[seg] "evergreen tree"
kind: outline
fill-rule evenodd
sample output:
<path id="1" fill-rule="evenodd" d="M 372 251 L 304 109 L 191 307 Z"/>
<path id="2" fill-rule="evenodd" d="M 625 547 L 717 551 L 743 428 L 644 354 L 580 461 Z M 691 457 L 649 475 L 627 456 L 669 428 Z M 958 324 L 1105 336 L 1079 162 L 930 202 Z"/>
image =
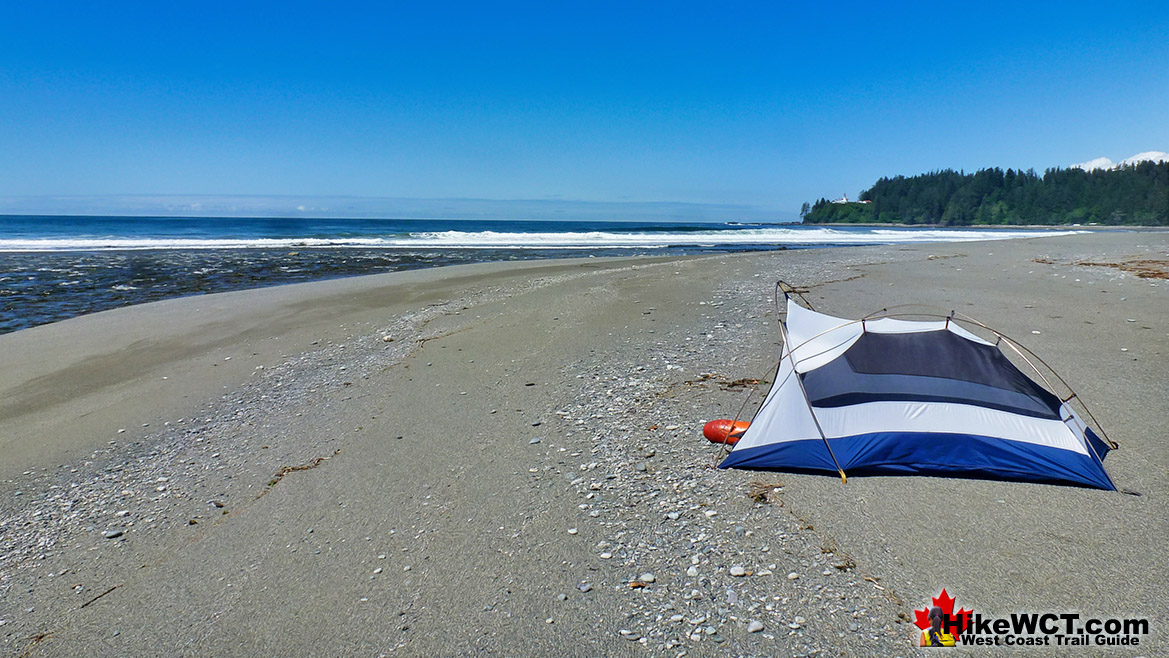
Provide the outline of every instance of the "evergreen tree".
<path id="1" fill-rule="evenodd" d="M 962 171 L 942 170 L 911 177 L 883 177 L 859 196 L 859 200 L 872 203 L 831 203 L 822 198 L 808 209 L 806 203 L 800 212 L 806 223 L 875 222 L 961 226 L 976 224 L 1023 224 L 1044 225 L 1082 223 L 1169 225 L 1169 162 L 1144 162 L 1108 170 L 1049 169 L 1041 176 L 1032 169 L 1024 170 L 989 168 L 968 174 Z"/>

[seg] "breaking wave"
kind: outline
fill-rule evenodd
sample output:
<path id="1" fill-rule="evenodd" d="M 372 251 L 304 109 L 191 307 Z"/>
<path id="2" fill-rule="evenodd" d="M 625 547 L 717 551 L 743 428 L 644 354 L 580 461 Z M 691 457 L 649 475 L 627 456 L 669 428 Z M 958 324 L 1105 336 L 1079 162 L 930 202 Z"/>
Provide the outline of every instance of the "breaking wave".
<path id="1" fill-rule="evenodd" d="M 802 246 L 886 244 L 996 240 L 1075 234 L 1083 231 L 1053 231 L 982 229 L 903 229 L 881 228 L 843 230 L 830 228 L 760 228 L 754 227 L 712 230 L 624 232 L 618 231 L 510 232 L 506 231 L 426 231 L 386 236 L 246 238 L 144 237 L 71 237 L 0 239 L 0 252 L 138 251 L 147 250 L 327 249 L 597 249 L 738 246 Z"/>

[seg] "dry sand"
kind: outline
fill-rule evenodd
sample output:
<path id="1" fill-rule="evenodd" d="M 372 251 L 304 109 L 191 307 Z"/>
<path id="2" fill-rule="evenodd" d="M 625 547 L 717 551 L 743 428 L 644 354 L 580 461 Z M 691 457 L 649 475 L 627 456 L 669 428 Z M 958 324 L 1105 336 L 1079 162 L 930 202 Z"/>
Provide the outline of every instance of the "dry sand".
<path id="1" fill-rule="evenodd" d="M 1168 530 L 1165 371 L 1169 360 L 1169 282 L 1098 263 L 1169 262 L 1169 234 L 1119 232 L 1030 240 L 727 255 L 680 259 L 590 260 L 456 267 L 174 300 L 88 316 L 0 337 L 0 644 L 7 653 L 34 655 L 909 655 L 917 632 L 908 619 L 943 587 L 983 614 L 1074 610 L 1102 617 L 1149 617 L 1154 633 L 1119 655 L 1164 655 L 1157 628 L 1169 606 L 1163 537 Z M 700 438 L 703 421 L 752 411 L 763 395 L 730 385 L 738 379 L 769 377 L 779 348 L 771 294 L 776 278 L 807 286 L 818 310 L 849 317 L 900 303 L 928 303 L 969 313 L 1032 347 L 1073 384 L 1120 447 L 1105 463 L 1117 484 L 1142 496 L 1056 486 L 918 477 L 835 477 L 718 471 L 718 451 Z"/>

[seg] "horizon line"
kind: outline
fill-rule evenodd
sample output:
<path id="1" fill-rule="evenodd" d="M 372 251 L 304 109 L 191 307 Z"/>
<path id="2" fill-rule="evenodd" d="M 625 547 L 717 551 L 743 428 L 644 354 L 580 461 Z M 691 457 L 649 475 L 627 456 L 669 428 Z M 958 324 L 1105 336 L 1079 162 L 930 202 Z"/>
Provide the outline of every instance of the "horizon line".
<path id="1" fill-rule="evenodd" d="M 0 215 L 186 217 L 377 218 L 412 219 L 589 220 L 630 221 L 651 219 L 681 221 L 795 221 L 799 213 L 747 204 L 676 201 L 609 201 L 574 199 L 495 199 L 468 197 L 383 197 L 348 195 L 320 195 L 310 196 L 279 194 L 224 195 L 213 194 L 98 194 L 94 195 L 0 195 Z"/>

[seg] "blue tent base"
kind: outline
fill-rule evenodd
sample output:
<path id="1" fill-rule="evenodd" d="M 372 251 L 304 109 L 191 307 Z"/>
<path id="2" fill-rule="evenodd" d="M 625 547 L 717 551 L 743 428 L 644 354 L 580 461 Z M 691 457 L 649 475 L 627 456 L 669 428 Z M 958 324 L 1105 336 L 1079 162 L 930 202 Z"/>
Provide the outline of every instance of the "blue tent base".
<path id="1" fill-rule="evenodd" d="M 1088 437 L 1100 457 L 1030 443 L 971 434 L 883 432 L 829 439 L 832 450 L 846 475 L 926 475 L 1072 485 L 1109 490 L 1116 490 L 1101 464 L 1108 447 L 1089 430 Z M 821 438 L 783 442 L 733 451 L 718 467 L 756 470 L 837 474 L 837 468 Z"/>

